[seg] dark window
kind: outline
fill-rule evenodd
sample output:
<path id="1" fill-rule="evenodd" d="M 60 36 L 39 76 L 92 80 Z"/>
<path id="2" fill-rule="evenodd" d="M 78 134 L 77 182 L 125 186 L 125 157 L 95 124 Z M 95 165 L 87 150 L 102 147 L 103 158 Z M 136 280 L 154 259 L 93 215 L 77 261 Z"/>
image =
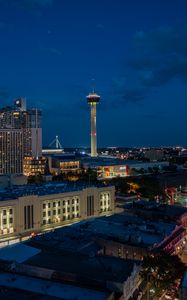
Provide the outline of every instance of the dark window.
<path id="1" fill-rule="evenodd" d="M 72 218 L 75 218 L 75 216 L 76 215 L 72 214 Z"/>
<path id="2" fill-rule="evenodd" d="M 76 211 L 75 210 L 74 206 L 73 208 L 72 206 L 72 212 Z"/>
<path id="3" fill-rule="evenodd" d="M 63 208 L 63 213 L 65 213 L 65 208 Z"/>
<path id="4" fill-rule="evenodd" d="M 26 206 L 24 206 L 24 229 L 28 228 L 27 227 L 27 226 L 26 219 L 27 221 L 26 214 Z"/>
<path id="5" fill-rule="evenodd" d="M 31 205 L 31 226 L 33 229 L 34 225 L 34 218 L 33 205 Z"/>
<path id="6" fill-rule="evenodd" d="M 76 210 L 77 208 L 77 212 L 79 210 L 79 206 L 77 204 Z"/>
<path id="7" fill-rule="evenodd" d="M 53 210 L 53 215 L 56 215 L 56 210 Z"/>
<path id="8" fill-rule="evenodd" d="M 56 202 L 53 202 L 53 207 L 57 206 L 56 205 Z"/>
<path id="9" fill-rule="evenodd" d="M 13 209 L 10 209 L 9 212 L 11 215 L 13 213 Z"/>
<path id="10" fill-rule="evenodd" d="M 51 206 L 50 202 L 49 204 L 48 202 L 48 208 L 52 207 Z"/>
<path id="11" fill-rule="evenodd" d="M 43 209 L 47 208 L 46 207 L 46 204 L 44 202 L 43 204 Z"/>
<path id="12" fill-rule="evenodd" d="M 74 199 L 72 199 L 72 204 L 74 204 Z"/>
<path id="13" fill-rule="evenodd" d="M 51 211 L 48 211 L 48 216 L 51 216 Z"/>
<path id="14" fill-rule="evenodd" d="M 50 224 L 51 223 L 51 219 L 48 219 L 48 223 Z"/>
<path id="15" fill-rule="evenodd" d="M 28 221 L 27 219 L 28 223 L 28 227 L 26 228 L 30 229 L 31 228 L 31 224 L 30 220 L 31 222 L 30 209 L 30 205 L 28 205 L 27 208 L 27 217 Z"/>
<path id="16" fill-rule="evenodd" d="M 60 208 L 59 210 L 58 208 L 58 214 L 62 213 L 61 212 Z"/>
<path id="17" fill-rule="evenodd" d="M 65 201 L 63 201 L 63 207 L 65 205 Z"/>
<path id="18" fill-rule="evenodd" d="M 3 210 L 3 216 L 6 216 L 6 210 Z"/>
<path id="19" fill-rule="evenodd" d="M 10 224 L 14 223 L 13 222 L 13 218 L 10 218 L 9 221 Z"/>
<path id="20" fill-rule="evenodd" d="M 58 206 L 62 205 L 61 204 L 60 200 L 58 203 Z"/>
<path id="21" fill-rule="evenodd" d="M 7 224 L 7 220 L 5 219 L 3 219 L 3 225 L 6 225 Z"/>
<path id="22" fill-rule="evenodd" d="M 46 217 L 46 212 L 43 212 L 43 217 Z"/>
<path id="23" fill-rule="evenodd" d="M 47 224 L 46 223 L 46 220 L 43 220 L 43 225 Z"/>

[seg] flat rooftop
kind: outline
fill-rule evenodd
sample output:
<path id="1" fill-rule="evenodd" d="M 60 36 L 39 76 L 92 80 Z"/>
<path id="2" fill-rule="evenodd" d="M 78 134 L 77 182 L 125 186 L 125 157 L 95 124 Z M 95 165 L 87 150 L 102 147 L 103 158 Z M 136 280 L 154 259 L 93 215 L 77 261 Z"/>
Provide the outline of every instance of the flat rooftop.
<path id="1" fill-rule="evenodd" d="M 36 195 L 40 196 L 47 195 L 63 193 L 78 191 L 91 187 L 95 187 L 99 188 L 106 187 L 106 185 L 99 183 L 96 184 L 78 181 L 79 182 L 73 182 L 65 181 L 63 182 L 53 182 L 40 184 L 36 184 L 18 185 L 7 188 L 0 190 L 0 201 L 7 200 L 17 199 L 17 198 L 30 195 Z"/>
<path id="2" fill-rule="evenodd" d="M 160 216 L 164 216 L 166 215 L 170 217 L 179 217 L 183 214 L 187 213 L 187 207 L 185 207 L 177 205 L 171 205 L 159 203 L 157 203 L 153 201 L 137 200 L 130 204 L 126 204 L 123 206 L 131 211 L 142 211 L 149 212 L 153 214 L 159 214 Z"/>
<path id="3" fill-rule="evenodd" d="M 74 252 L 76 253 L 67 252 L 62 250 L 58 253 L 51 251 L 50 253 L 44 251 L 28 259 L 25 263 L 31 265 L 54 270 L 60 272 L 72 274 L 76 274 L 77 278 L 81 277 L 90 281 L 94 280 L 100 282 L 110 281 L 123 283 L 129 276 L 132 273 L 134 265 L 137 262 L 132 260 L 127 260 L 116 257 L 104 256 L 97 255 L 93 257 L 90 257 L 81 253 Z"/>
<path id="4" fill-rule="evenodd" d="M 74 252 L 74 248 L 78 252 L 90 255 L 90 253 L 95 254 L 100 250 L 96 239 L 101 239 L 139 247 L 147 249 L 160 244 L 167 237 L 174 232 L 177 223 L 168 223 L 155 221 L 148 221 L 132 214 L 125 213 L 121 213 L 105 217 L 101 217 L 82 221 L 67 227 L 60 228 L 41 236 L 34 237 L 30 242 L 33 247 L 46 248 L 52 249 L 53 248 L 60 251 L 67 251 Z M 182 227 L 181 230 L 185 230 Z"/>

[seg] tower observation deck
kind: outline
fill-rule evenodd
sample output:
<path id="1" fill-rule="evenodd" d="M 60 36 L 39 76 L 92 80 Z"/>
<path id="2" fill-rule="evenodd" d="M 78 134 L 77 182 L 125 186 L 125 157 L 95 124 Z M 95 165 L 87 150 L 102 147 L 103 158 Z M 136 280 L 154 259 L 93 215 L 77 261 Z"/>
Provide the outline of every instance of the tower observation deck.
<path id="1" fill-rule="evenodd" d="M 97 145 L 96 128 L 96 106 L 100 101 L 100 96 L 93 91 L 94 92 L 90 93 L 87 97 L 86 96 L 87 102 L 90 106 L 90 112 L 91 130 L 91 157 L 96 157 L 97 155 Z"/>

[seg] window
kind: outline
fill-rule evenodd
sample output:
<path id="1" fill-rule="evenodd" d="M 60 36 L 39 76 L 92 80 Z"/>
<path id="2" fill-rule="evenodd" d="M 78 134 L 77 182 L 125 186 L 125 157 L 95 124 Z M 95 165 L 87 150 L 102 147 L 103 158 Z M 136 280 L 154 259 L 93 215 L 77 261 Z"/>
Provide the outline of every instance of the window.
<path id="1" fill-rule="evenodd" d="M 48 216 L 51 216 L 51 211 L 48 211 Z"/>
<path id="2" fill-rule="evenodd" d="M 3 210 L 3 216 L 6 216 L 6 210 Z"/>
<path id="3" fill-rule="evenodd" d="M 77 204 L 76 210 L 77 208 L 77 212 L 79 210 L 79 206 Z"/>
<path id="4" fill-rule="evenodd" d="M 3 219 L 3 225 L 6 225 L 7 224 L 7 220 L 5 219 Z"/>
<path id="5" fill-rule="evenodd" d="M 56 210 L 53 210 L 53 215 L 56 215 Z"/>
<path id="6" fill-rule="evenodd" d="M 75 216 L 76 215 L 72 214 L 72 218 L 75 218 Z"/>
<path id="7" fill-rule="evenodd" d="M 67 210 L 67 212 L 70 212 L 70 207 L 68 207 Z"/>
<path id="8" fill-rule="evenodd" d="M 67 204 L 70 205 L 70 200 L 69 201 L 68 199 Z"/>
<path id="9" fill-rule="evenodd" d="M 73 208 L 72 206 L 72 212 L 76 211 L 75 210 L 74 206 Z"/>
<path id="10" fill-rule="evenodd" d="M 77 219 L 79 217 L 79 213 L 77 213 Z"/>
<path id="11" fill-rule="evenodd" d="M 13 222 L 13 218 L 10 218 L 9 221 L 10 224 L 14 223 Z"/>
<path id="12" fill-rule="evenodd" d="M 63 207 L 65 205 L 65 201 L 63 201 Z"/>
<path id="13" fill-rule="evenodd" d="M 79 199 L 77 197 L 76 201 L 77 199 L 77 205 L 79 203 Z"/>
<path id="14" fill-rule="evenodd" d="M 72 204 L 74 204 L 74 199 L 72 199 Z"/>
<path id="15" fill-rule="evenodd" d="M 51 219 L 48 219 L 48 223 L 50 224 L 51 223 Z"/>
<path id="16" fill-rule="evenodd" d="M 61 212 L 60 208 L 59 210 L 58 208 L 58 214 L 62 213 Z"/>
<path id="17" fill-rule="evenodd" d="M 68 220 L 70 220 L 70 215 L 68 215 Z"/>
<path id="18" fill-rule="evenodd" d="M 43 209 L 47 208 L 46 207 L 46 204 L 44 202 L 43 204 Z"/>
<path id="19" fill-rule="evenodd" d="M 43 220 L 43 225 L 47 224 L 46 223 L 46 220 Z"/>
<path id="20" fill-rule="evenodd" d="M 51 203 L 48 203 L 48 208 L 52 207 L 51 206 Z"/>
<path id="21" fill-rule="evenodd" d="M 9 209 L 9 214 L 13 214 L 13 209 Z"/>
<path id="22" fill-rule="evenodd" d="M 65 213 L 65 208 L 63 208 L 63 213 Z"/>
<path id="23" fill-rule="evenodd" d="M 57 206 L 56 205 L 56 202 L 53 202 L 53 207 Z"/>
<path id="24" fill-rule="evenodd" d="M 58 203 L 58 206 L 62 205 L 61 204 L 60 200 Z"/>
<path id="25" fill-rule="evenodd" d="M 43 212 L 43 217 L 46 217 L 46 212 Z"/>

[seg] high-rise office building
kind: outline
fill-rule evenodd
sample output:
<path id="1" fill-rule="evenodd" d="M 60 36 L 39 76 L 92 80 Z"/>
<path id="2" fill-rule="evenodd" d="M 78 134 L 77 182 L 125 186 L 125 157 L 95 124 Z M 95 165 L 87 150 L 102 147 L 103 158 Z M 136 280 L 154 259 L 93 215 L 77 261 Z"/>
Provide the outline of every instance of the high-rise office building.
<path id="1" fill-rule="evenodd" d="M 22 174 L 23 172 L 23 133 L 21 129 L 13 129 L 9 128 L 11 129 L 0 129 L 0 174 Z"/>
<path id="2" fill-rule="evenodd" d="M 26 104 L 26 100 L 22 98 L 15 100 L 14 105 L 5 107 L 0 110 L 0 130 L 7 130 L 14 133 L 14 130 L 20 130 L 22 134 L 22 143 L 17 144 L 23 149 L 19 151 L 22 153 L 22 167 L 23 165 L 23 157 L 28 156 L 32 157 L 37 159 L 42 156 L 42 127 L 41 123 L 42 115 L 42 111 L 35 108 L 33 109 L 27 109 Z M 15 157 L 18 153 L 16 149 L 17 145 L 13 143 L 13 140 L 11 140 L 11 148 L 12 154 L 15 150 Z M 4 134 L 2 138 L 5 138 Z M 21 172 L 23 174 L 23 168 Z M 4 170 L 5 168 L 1 169 Z M 4 174 L 6 173 L 1 173 Z"/>
<path id="3" fill-rule="evenodd" d="M 26 104 L 26 100 L 21 98 L 15 101 L 15 105 L 6 107 L 0 109 L 0 129 L 22 129 L 23 133 L 23 155 L 26 156 L 38 157 L 42 156 L 42 127 L 41 123 L 42 115 L 42 111 L 35 108 L 31 109 L 27 109 Z"/>

